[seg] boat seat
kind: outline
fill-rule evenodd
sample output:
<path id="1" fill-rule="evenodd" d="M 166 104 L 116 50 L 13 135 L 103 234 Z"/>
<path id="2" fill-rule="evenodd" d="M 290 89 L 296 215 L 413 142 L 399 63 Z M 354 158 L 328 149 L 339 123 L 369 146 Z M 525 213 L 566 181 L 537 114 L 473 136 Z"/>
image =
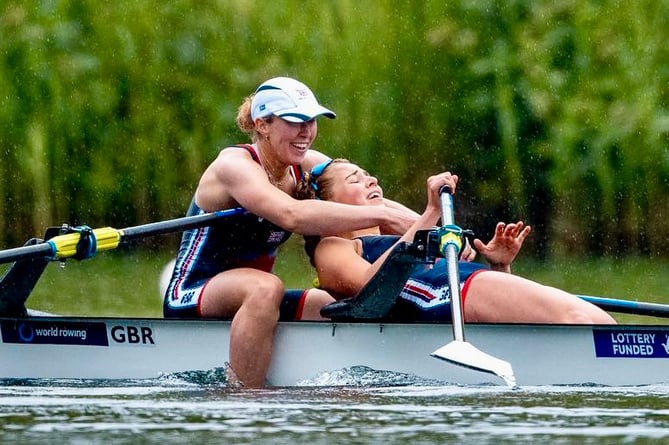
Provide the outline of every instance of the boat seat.
<path id="1" fill-rule="evenodd" d="M 331 303 L 321 308 L 321 315 L 334 321 L 373 320 L 382 320 L 387 316 L 415 266 L 421 263 L 432 263 L 437 255 L 438 249 L 434 244 L 433 231 L 423 230 L 416 233 L 413 243 L 401 242 L 394 247 L 378 271 L 356 296 Z"/>

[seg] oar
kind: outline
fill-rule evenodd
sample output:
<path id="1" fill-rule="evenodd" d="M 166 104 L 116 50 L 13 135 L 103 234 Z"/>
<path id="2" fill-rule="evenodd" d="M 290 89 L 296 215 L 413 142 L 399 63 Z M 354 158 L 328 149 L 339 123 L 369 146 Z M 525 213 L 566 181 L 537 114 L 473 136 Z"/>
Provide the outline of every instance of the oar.
<path id="1" fill-rule="evenodd" d="M 42 243 L 9 249 L 0 251 L 0 263 L 7 263 L 41 257 L 46 257 L 53 260 L 59 260 L 74 257 L 81 253 L 78 247 L 83 238 L 88 237 L 87 252 L 87 257 L 94 255 L 98 251 L 110 250 L 119 246 L 120 242 L 146 237 L 188 230 L 194 228 L 206 226 L 219 219 L 244 212 L 243 207 L 184 217 L 120 229 L 108 227 L 93 229 L 85 227 L 73 227 L 74 232 L 56 236 Z"/>
<path id="2" fill-rule="evenodd" d="M 471 344 L 465 341 L 464 332 L 464 320 L 461 301 L 458 264 L 459 242 L 447 242 L 445 253 L 449 286 L 451 293 L 451 305 L 453 336 L 453 341 L 439 348 L 431 354 L 432 356 L 461 366 L 480 371 L 494 374 L 502 378 L 509 386 L 514 387 L 516 382 L 512 367 L 509 362 L 494 357 L 478 349 Z M 444 187 L 440 192 L 443 225 L 454 227 L 453 202 L 450 188 Z M 453 235 L 457 237 L 461 236 L 454 231 Z"/>
<path id="3" fill-rule="evenodd" d="M 614 312 L 657 317 L 669 318 L 669 305 L 656 303 L 634 301 L 610 298 L 592 296 L 578 295 L 578 297 L 595 305 L 607 311 Z"/>

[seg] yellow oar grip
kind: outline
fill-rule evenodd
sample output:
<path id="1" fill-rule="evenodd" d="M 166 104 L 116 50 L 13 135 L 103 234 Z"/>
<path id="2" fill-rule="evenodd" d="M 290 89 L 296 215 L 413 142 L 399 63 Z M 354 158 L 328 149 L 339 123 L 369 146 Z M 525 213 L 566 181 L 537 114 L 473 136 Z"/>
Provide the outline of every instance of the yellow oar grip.
<path id="1" fill-rule="evenodd" d="M 77 232 L 61 235 L 51 238 L 49 242 L 55 250 L 55 259 L 71 258 L 77 254 L 77 246 L 81 238 L 81 234 Z M 120 231 L 110 227 L 106 227 L 92 230 L 96 241 L 96 251 L 110 250 L 115 248 L 119 245 L 121 237 Z"/>
<path id="2" fill-rule="evenodd" d="M 111 250 L 116 248 L 120 243 L 122 233 L 118 230 L 110 227 L 103 227 L 105 228 L 94 229 L 93 232 L 95 234 L 97 241 L 97 251 Z"/>
<path id="3" fill-rule="evenodd" d="M 71 233 L 69 234 L 61 235 L 53 237 L 49 240 L 49 244 L 51 244 L 55 252 L 55 258 L 59 259 L 71 257 L 76 254 L 76 246 L 80 239 L 80 233 Z"/>

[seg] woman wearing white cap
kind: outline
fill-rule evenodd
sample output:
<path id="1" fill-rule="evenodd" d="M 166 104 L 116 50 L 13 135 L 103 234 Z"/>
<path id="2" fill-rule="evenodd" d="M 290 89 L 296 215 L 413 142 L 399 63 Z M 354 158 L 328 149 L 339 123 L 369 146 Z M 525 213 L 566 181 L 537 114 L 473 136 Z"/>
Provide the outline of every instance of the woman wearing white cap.
<path id="1" fill-rule="evenodd" d="M 172 276 L 164 300 L 165 317 L 231 317 L 230 350 L 230 367 L 238 379 L 247 387 L 263 387 L 270 362 L 274 331 L 280 315 L 283 319 L 317 318 L 320 307 L 333 299 L 325 292 L 314 290 L 295 293 L 285 292 L 283 282 L 272 273 L 277 247 L 294 232 L 317 235 L 335 234 L 378 225 L 391 233 L 402 233 L 417 219 L 417 214 L 395 203 L 383 208 L 376 206 L 355 206 L 316 200 L 302 201 L 293 198 L 301 173 L 326 160 L 326 156 L 310 148 L 317 135 L 317 116 L 335 117 L 335 113 L 319 104 L 311 90 L 304 84 L 292 78 L 278 77 L 264 82 L 239 108 L 237 122 L 238 127 L 250 136 L 251 144 L 225 147 L 203 173 L 188 211 L 189 215 L 242 207 L 246 211 L 225 218 L 212 227 L 191 230 L 184 233 Z"/>

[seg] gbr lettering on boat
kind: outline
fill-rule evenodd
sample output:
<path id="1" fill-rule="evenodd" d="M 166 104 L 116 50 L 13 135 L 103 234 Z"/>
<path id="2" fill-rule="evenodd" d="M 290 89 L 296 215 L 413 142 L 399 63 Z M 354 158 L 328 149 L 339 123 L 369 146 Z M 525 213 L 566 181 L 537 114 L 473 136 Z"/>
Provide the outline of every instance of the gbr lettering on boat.
<path id="1" fill-rule="evenodd" d="M 139 326 L 129 325 L 125 326 L 121 325 L 117 325 L 110 328 L 110 336 L 113 342 L 117 344 L 140 345 L 155 345 L 154 334 L 152 328 L 147 326 Z"/>

